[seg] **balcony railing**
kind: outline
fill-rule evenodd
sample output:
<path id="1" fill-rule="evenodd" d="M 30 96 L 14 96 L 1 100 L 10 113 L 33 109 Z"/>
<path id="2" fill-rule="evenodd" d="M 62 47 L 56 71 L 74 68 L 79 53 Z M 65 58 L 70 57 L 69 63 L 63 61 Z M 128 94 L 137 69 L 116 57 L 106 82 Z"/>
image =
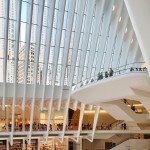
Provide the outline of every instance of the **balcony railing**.
<path id="1" fill-rule="evenodd" d="M 72 91 L 73 91 L 84 86 L 95 83 L 98 81 L 112 78 L 113 77 L 119 76 L 120 75 L 127 74 L 131 72 L 139 73 L 140 72 L 147 72 L 147 68 L 145 66 L 145 62 L 136 62 L 134 63 L 133 63 L 122 66 L 116 68 L 112 68 L 111 70 L 100 72 L 98 75 L 92 76 L 89 78 L 87 78 L 82 81 L 81 81 L 72 87 Z"/>

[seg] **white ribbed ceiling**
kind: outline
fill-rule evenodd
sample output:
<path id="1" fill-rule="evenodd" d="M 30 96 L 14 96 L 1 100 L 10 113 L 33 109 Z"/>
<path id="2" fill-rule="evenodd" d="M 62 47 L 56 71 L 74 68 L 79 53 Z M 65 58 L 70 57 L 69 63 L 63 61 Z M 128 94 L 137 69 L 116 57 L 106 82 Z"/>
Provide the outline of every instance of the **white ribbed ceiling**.
<path id="1" fill-rule="evenodd" d="M 142 59 L 138 44 L 123 0 L 69 0 L 33 0 L 1 0 L 0 5 L 1 9 L 0 10 L 0 61 L 1 71 L 0 82 L 19 83 L 30 84 L 57 85 L 61 86 L 66 85 L 70 86 L 74 83 L 80 82 L 86 78 L 97 75 L 99 71 L 104 71 L 109 69 L 110 67 L 115 68 L 119 66 L 134 62 Z"/>
<path id="2" fill-rule="evenodd" d="M 0 0 L 0 78 L 0 82 L 2 82 L 3 91 L 2 92 L 2 108 L 5 109 L 6 95 L 7 91 L 6 88 L 11 82 L 11 88 L 13 85 L 12 108 L 12 116 L 11 141 L 13 137 L 14 122 L 17 88 L 18 84 L 23 84 L 23 94 L 21 98 L 22 109 L 25 110 L 28 83 L 32 85 L 32 91 L 30 122 L 30 132 L 29 136 L 31 141 L 32 126 L 34 114 L 34 110 L 38 84 L 42 86 L 41 102 L 41 110 L 43 108 L 45 97 L 46 86 L 51 84 L 50 96 L 50 100 L 47 107 L 48 111 L 48 116 L 46 136 L 48 138 L 50 120 L 52 109 L 55 90 L 56 85 L 60 87 L 58 108 L 60 108 L 64 85 L 71 87 L 75 84 L 85 79 L 96 75 L 101 71 L 107 71 L 110 67 L 115 68 L 130 63 L 143 60 L 140 49 L 123 0 Z M 67 117 L 67 112 L 66 112 L 64 118 L 64 122 L 62 138 L 64 137 L 65 125 Z M 84 112 L 85 105 L 81 103 L 81 119 Z M 66 104 L 66 110 L 68 111 L 70 100 L 70 94 Z M 77 133 L 79 138 L 80 129 Z M 81 121 L 79 125 L 83 125 Z"/>

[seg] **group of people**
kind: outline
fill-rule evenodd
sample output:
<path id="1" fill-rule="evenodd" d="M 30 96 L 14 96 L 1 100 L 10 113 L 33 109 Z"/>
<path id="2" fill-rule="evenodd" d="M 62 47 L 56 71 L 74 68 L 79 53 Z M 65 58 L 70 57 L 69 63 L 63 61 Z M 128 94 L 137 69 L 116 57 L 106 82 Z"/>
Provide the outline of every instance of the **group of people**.
<path id="1" fill-rule="evenodd" d="M 99 72 L 97 78 L 97 80 L 102 80 L 100 79 L 107 78 L 113 76 L 114 71 L 112 70 L 114 69 L 110 68 L 109 71 L 105 71 L 103 75 L 103 72 Z M 82 81 L 81 80 L 80 87 L 82 87 L 84 85 Z M 93 77 L 90 81 L 90 82 L 94 82 L 94 81 Z M 85 84 L 89 83 L 88 79 L 85 83 Z"/>
<path id="2" fill-rule="evenodd" d="M 121 129 L 124 130 L 128 129 L 127 128 L 126 123 L 122 123 L 121 125 Z"/>
<path id="3" fill-rule="evenodd" d="M 113 76 L 114 71 L 113 70 L 111 67 L 108 73 L 108 71 L 105 71 L 105 78 L 107 78 Z M 103 78 L 103 72 L 99 73 L 98 74 L 98 80 L 104 79 Z"/>
<path id="4" fill-rule="evenodd" d="M 107 124 L 106 123 L 102 123 L 101 126 L 101 130 L 106 130 L 107 128 Z"/>
<path id="5" fill-rule="evenodd" d="M 92 125 L 88 123 L 87 125 L 83 124 L 82 125 L 82 130 L 92 130 Z"/>
<path id="6" fill-rule="evenodd" d="M 46 131 L 47 129 L 47 124 L 38 123 L 34 122 L 32 125 L 32 130 L 35 131 Z M 23 127 L 23 124 L 21 123 L 16 126 L 15 124 L 14 130 L 17 131 L 22 131 L 23 129 L 24 128 L 25 131 L 29 131 L 30 129 L 30 123 L 25 123 L 25 126 Z M 50 124 L 49 129 L 49 131 L 53 131 L 51 130 L 58 131 L 62 131 L 63 129 L 63 123 L 57 123 L 56 125 L 55 123 L 53 127 L 52 124 Z M 89 124 L 82 124 L 82 130 L 92 130 L 92 125 L 88 123 Z M 69 124 L 71 125 L 66 125 L 66 130 L 74 130 L 73 124 Z M 12 126 L 9 122 L 8 127 L 9 132 L 11 130 L 11 126 Z M 6 130 L 6 126 L 4 126 L 3 129 Z M 77 126 L 76 124 L 75 126 Z"/>
<path id="7" fill-rule="evenodd" d="M 142 67 L 139 68 L 135 67 L 137 68 L 132 67 L 131 66 L 130 71 L 146 71 L 147 69 L 146 67 L 140 68 Z"/>
<path id="8" fill-rule="evenodd" d="M 109 71 L 105 71 L 103 74 L 103 72 L 99 72 L 97 78 L 97 80 L 102 80 L 103 78 L 107 78 L 113 76 L 114 72 L 112 68 L 110 68 Z M 131 66 L 130 71 L 145 71 L 148 69 L 145 67 L 141 68 L 137 68 L 136 66 L 136 68 L 132 67 Z M 81 82 L 80 87 L 84 86 L 83 85 L 83 82 Z M 90 82 L 94 82 L 94 81 L 93 77 Z M 86 84 L 90 81 L 87 80 L 85 84 Z M 120 71 L 119 72 L 120 74 Z"/>

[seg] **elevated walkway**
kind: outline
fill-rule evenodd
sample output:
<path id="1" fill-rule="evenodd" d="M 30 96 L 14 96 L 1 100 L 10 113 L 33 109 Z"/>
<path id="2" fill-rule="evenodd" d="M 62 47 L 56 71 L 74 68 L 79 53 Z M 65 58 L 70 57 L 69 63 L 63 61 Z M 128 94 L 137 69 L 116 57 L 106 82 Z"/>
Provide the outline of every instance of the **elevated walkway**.
<path id="1" fill-rule="evenodd" d="M 148 72 L 141 72 L 137 71 L 139 72 L 129 72 L 126 74 L 121 75 L 117 76 L 110 77 L 87 85 L 76 89 L 73 92 L 72 90 L 71 98 L 82 102 L 88 104 L 99 105 L 103 102 L 109 102 L 125 98 L 130 98 L 134 96 L 134 97 L 138 98 L 138 95 L 132 90 L 134 89 L 132 88 L 137 89 L 145 87 L 144 89 L 148 89 L 150 93 L 150 79 L 148 74 L 146 73 Z"/>
<path id="2" fill-rule="evenodd" d="M 149 134 L 150 132 L 150 130 L 96 130 L 94 139 L 107 139 L 116 134 Z M 14 132 L 14 138 L 17 137 L 28 137 L 29 133 L 29 131 L 17 131 L 19 132 Z M 49 137 L 55 137 L 59 138 L 62 133 L 62 131 L 49 131 Z M 47 132 L 45 131 L 32 131 L 32 137 L 43 137 L 43 135 Z M 71 137 L 75 137 L 76 136 L 78 131 L 76 130 L 73 130 L 69 131 L 65 131 L 65 136 L 67 136 L 71 138 Z M 84 137 L 85 138 L 89 136 L 92 132 L 92 130 L 84 130 L 80 132 L 80 136 Z M 0 132 L 0 136 L 1 140 L 4 138 L 10 138 L 11 132 Z"/>

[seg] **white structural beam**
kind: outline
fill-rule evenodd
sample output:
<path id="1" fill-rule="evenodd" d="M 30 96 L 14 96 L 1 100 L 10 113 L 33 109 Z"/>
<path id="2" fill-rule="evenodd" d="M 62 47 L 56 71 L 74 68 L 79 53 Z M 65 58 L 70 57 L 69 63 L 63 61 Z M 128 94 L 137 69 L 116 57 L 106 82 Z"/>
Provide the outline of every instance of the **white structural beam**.
<path id="1" fill-rule="evenodd" d="M 96 127 L 99 115 L 100 111 L 100 106 L 96 106 L 94 118 L 93 126 L 91 135 L 92 136 L 85 138 L 91 142 L 93 142 L 96 129 Z"/>
<path id="2" fill-rule="evenodd" d="M 90 41 L 89 40 L 90 34 L 90 30 L 92 26 L 92 20 L 94 11 L 95 1 L 96 0 L 91 0 L 93 1 L 88 1 L 86 10 L 87 10 L 85 22 L 84 25 L 85 23 L 84 29 L 83 40 L 82 45 L 82 49 L 80 57 L 80 61 L 78 71 L 79 71 L 77 81 L 79 83 L 81 81 L 83 73 L 85 61 L 86 55 L 88 44 L 88 42 L 92 42 Z"/>
<path id="3" fill-rule="evenodd" d="M 48 26 L 47 32 L 46 43 L 46 50 L 44 56 L 44 65 L 45 63 L 44 68 L 43 83 L 42 99 L 41 104 L 41 111 L 43 108 L 45 96 L 45 90 L 46 82 L 48 67 L 49 57 L 50 51 L 50 47 L 52 35 L 53 23 L 54 18 L 55 6 L 56 0 L 51 0 L 53 1 L 48 1 L 48 5 L 50 8 L 48 10 L 47 17 L 48 23 L 47 27 Z"/>
<path id="4" fill-rule="evenodd" d="M 101 23 L 102 19 L 101 20 L 102 16 L 105 3 L 105 0 L 100 0 L 102 1 L 96 1 L 95 16 L 95 22 L 93 27 L 93 31 L 91 45 L 90 56 L 88 62 L 89 62 L 88 66 L 87 75 L 86 73 L 86 78 L 88 78 L 89 79 L 91 74 L 93 63 L 96 50 L 96 48 L 98 41 L 98 37 Z"/>
<path id="5" fill-rule="evenodd" d="M 100 70 L 100 68 L 102 64 L 103 54 L 105 47 L 107 37 L 110 24 L 111 20 L 112 12 L 113 12 L 113 8 L 114 0 L 112 0 L 108 3 L 108 7 L 105 7 L 104 14 L 102 29 L 101 35 L 102 35 L 100 43 L 99 52 L 98 50 L 96 65 L 97 63 L 96 67 L 95 74 L 96 76 Z"/>
<path id="6" fill-rule="evenodd" d="M 106 60 L 104 66 L 104 71 L 108 71 L 110 63 L 112 52 L 115 41 L 116 36 L 117 34 L 117 30 L 120 22 L 119 20 L 121 16 L 121 13 L 123 5 L 123 1 L 120 1 L 120 4 L 117 4 L 120 6 L 115 6 L 119 8 L 118 9 L 115 16 L 114 20 L 111 24 L 111 25 L 110 29 L 111 28 L 110 32 L 111 30 L 109 37 L 108 45 L 106 53 L 105 60 Z"/>
<path id="7" fill-rule="evenodd" d="M 18 57 L 19 45 L 20 29 L 21 13 L 22 5 L 22 1 L 17 1 L 17 5 L 16 6 L 17 10 L 16 13 L 17 19 L 15 33 L 16 31 L 15 36 L 16 34 L 15 41 L 16 39 L 15 46 L 15 52 L 13 53 L 15 53 L 14 57 L 15 55 L 14 59 L 15 57 L 14 68 L 14 92 L 12 104 L 12 119 L 11 134 L 11 139 L 10 144 L 13 145 L 13 138 L 14 126 L 15 122 L 14 124 L 15 118 L 15 108 L 16 98 L 16 94 L 17 78 L 17 74 L 18 70 L 17 72 L 18 64 Z"/>
<path id="8" fill-rule="evenodd" d="M 91 142 L 93 142 L 94 137 L 96 129 L 96 127 L 99 115 L 100 110 L 100 106 L 97 106 L 95 112 L 94 120 L 92 133 L 92 137 Z"/>
<path id="9" fill-rule="evenodd" d="M 117 66 L 118 61 L 119 59 L 122 46 L 125 34 L 127 27 L 127 25 L 129 18 L 127 14 L 126 16 L 123 23 L 122 24 L 121 32 L 118 34 L 118 38 L 116 39 L 118 39 L 116 43 L 115 49 L 114 56 L 112 64 L 112 68 L 116 68 Z"/>
<path id="10" fill-rule="evenodd" d="M 64 139 L 65 131 L 67 122 L 68 114 L 70 103 L 70 98 L 71 90 L 69 90 L 69 93 L 67 101 L 65 104 L 65 108 L 67 109 L 64 109 L 64 114 L 63 127 L 61 137 L 61 143 L 63 143 Z"/>
<path id="11" fill-rule="evenodd" d="M 83 1 L 79 1 L 78 6 L 78 13 L 76 22 L 76 26 L 74 39 L 73 43 L 74 43 L 72 52 L 74 53 L 72 53 L 71 66 L 69 80 L 69 82 L 72 88 L 72 86 L 74 75 L 75 69 L 77 56 L 78 52 L 79 43 L 80 39 L 81 30 L 83 19 L 85 6 L 86 0 L 81 0 Z"/>
<path id="12" fill-rule="evenodd" d="M 133 36 L 133 30 L 132 28 L 129 34 L 126 42 L 124 43 L 126 43 L 124 47 L 123 46 L 123 51 L 121 56 L 120 65 L 121 66 L 125 65 L 127 60 L 128 53 L 132 44 L 133 40 L 132 42 Z"/>
<path id="13" fill-rule="evenodd" d="M 58 63 L 59 51 L 61 39 L 62 31 L 64 16 L 65 10 L 66 0 L 62 1 L 60 1 L 59 5 L 58 20 L 59 20 L 57 24 L 57 28 L 56 35 L 55 37 L 56 41 L 54 52 L 53 70 L 52 75 L 52 84 L 51 97 L 49 102 L 48 111 L 48 119 L 47 124 L 46 139 L 46 143 L 48 142 L 48 138 L 49 130 L 50 122 L 51 118 L 52 108 L 54 96 L 55 85 L 55 81 L 57 73 L 57 67 Z"/>
<path id="14" fill-rule="evenodd" d="M 8 133 L 8 127 L 9 117 L 8 119 L 9 115 L 8 117 L 9 113 L 9 107 L 7 106 L 5 111 L 6 111 L 5 121 L 6 120 L 5 122 L 6 126 L 6 130 Z"/>
<path id="15" fill-rule="evenodd" d="M 60 95 L 58 103 L 58 110 L 60 110 L 62 98 L 63 90 L 64 83 L 65 77 L 66 67 L 68 56 L 69 49 L 71 38 L 72 29 L 74 17 L 76 2 L 77 1 L 71 1 L 69 2 L 68 11 L 72 13 L 68 13 L 67 25 L 66 29 L 67 28 L 66 36 L 65 39 L 65 43 L 63 55 L 63 67 L 61 73 L 61 79 L 60 84 L 61 88 L 60 91 Z"/>
<path id="16" fill-rule="evenodd" d="M 142 0 L 124 0 L 130 17 L 132 23 L 137 39 L 139 43 L 140 48 L 147 66 L 149 74 L 150 76 L 150 51 L 149 53 L 150 47 L 150 41 L 149 43 L 150 35 L 150 29 L 149 31 L 150 23 L 149 15 L 150 13 L 150 1 L 148 0 L 140 1 Z M 143 15 L 145 17 L 142 17 Z M 141 17 L 139 17 L 140 15 Z"/>
<path id="17" fill-rule="evenodd" d="M 78 143 L 80 137 L 80 133 L 82 129 L 82 123 L 84 114 L 85 104 L 82 103 L 81 105 L 80 112 L 79 122 L 78 127 L 77 137 L 76 142 Z"/>
<path id="18" fill-rule="evenodd" d="M 3 58 L 4 56 L 3 63 L 3 95 L 2 106 L 2 110 L 5 110 L 5 106 L 6 94 L 6 79 L 7 65 L 7 54 L 8 50 L 7 52 L 8 44 L 8 35 L 9 21 L 9 6 L 10 0 L 5 0 L 5 13 L 6 19 L 4 21 L 4 43 Z"/>
<path id="19" fill-rule="evenodd" d="M 77 16 L 76 24 L 77 26 L 76 30 L 78 30 L 78 33 L 77 31 L 75 32 L 74 43 L 75 43 L 73 47 L 72 61 L 71 64 L 71 70 L 69 78 L 69 83 L 70 89 L 71 89 L 73 81 L 74 74 L 76 62 L 77 56 L 77 51 L 78 53 L 77 49 L 79 44 L 80 35 L 82 24 L 84 12 L 85 3 L 86 1 L 84 0 L 83 1 L 79 1 L 79 9 L 80 13 L 78 14 L 81 14 Z M 70 103 L 70 96 L 71 92 L 69 89 L 69 93 L 66 105 L 66 108 L 64 118 L 63 126 L 63 130 L 61 138 L 61 142 L 63 142 L 64 138 L 65 131 L 66 127 L 66 123 L 68 115 L 68 111 Z"/>
<path id="20" fill-rule="evenodd" d="M 36 36 L 37 34 L 36 38 L 35 53 L 34 69 L 33 76 L 33 96 L 31 106 L 30 122 L 29 142 L 30 145 L 31 141 L 32 129 L 33 121 L 34 113 L 35 99 L 36 93 L 37 77 L 38 69 L 39 61 L 39 57 L 40 45 L 42 33 L 42 26 L 43 18 L 44 10 L 44 6 L 45 0 L 44 0 L 40 2 L 39 6 L 40 10 L 39 8 L 39 13 L 37 13 L 37 18 L 39 17 L 37 30 L 36 31 Z"/>
<path id="21" fill-rule="evenodd" d="M 26 39 L 25 50 L 25 56 L 24 71 L 24 91 L 22 105 L 22 109 L 24 112 L 25 108 L 26 95 L 27 89 L 27 78 L 28 72 L 29 56 L 30 46 L 31 30 L 32 17 L 33 11 L 33 1 L 31 0 L 29 0 L 29 4 L 27 8 L 28 12 L 27 10 L 27 17 L 28 15 L 27 20 L 28 24 L 26 26 L 26 34 L 25 41 Z"/>

